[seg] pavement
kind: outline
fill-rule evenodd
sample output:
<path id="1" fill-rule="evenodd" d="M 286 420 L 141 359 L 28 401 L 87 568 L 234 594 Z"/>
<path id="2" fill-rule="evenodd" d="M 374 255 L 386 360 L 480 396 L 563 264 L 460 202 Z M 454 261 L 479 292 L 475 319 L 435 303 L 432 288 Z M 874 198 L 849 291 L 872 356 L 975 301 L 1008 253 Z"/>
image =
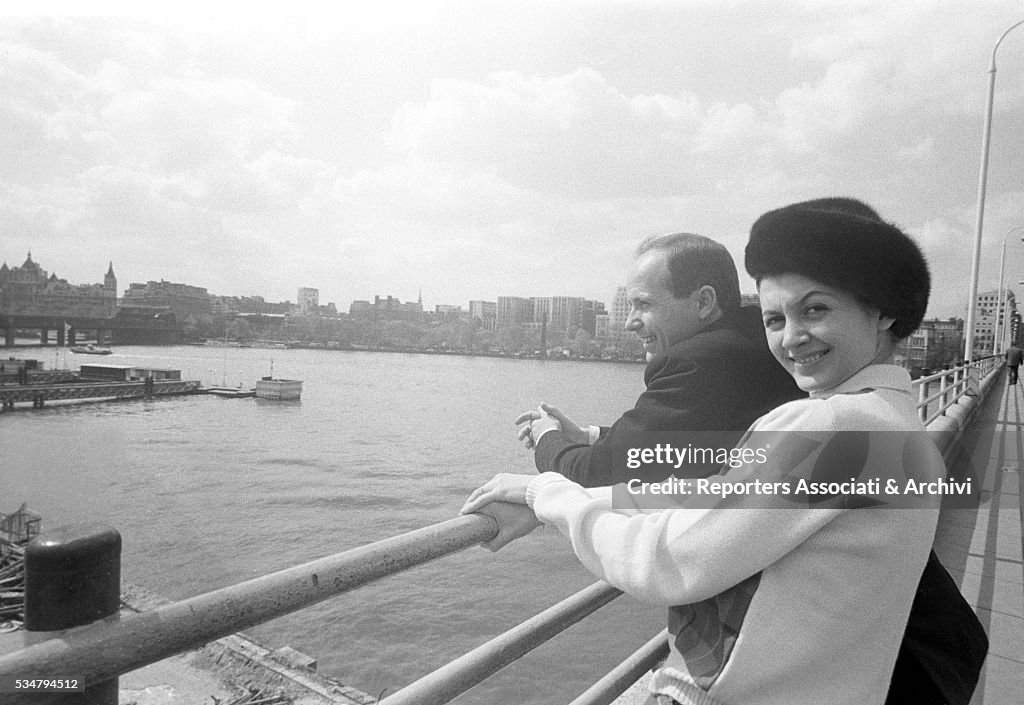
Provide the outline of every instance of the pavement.
<path id="1" fill-rule="evenodd" d="M 1022 511 L 1020 495 L 1024 455 L 1024 383 L 1008 385 L 1004 373 L 988 394 L 963 437 L 959 456 L 950 460 L 954 472 L 973 474 L 982 487 L 978 507 L 954 509 L 943 507 L 934 549 L 985 627 L 990 643 L 983 673 L 971 703 L 975 705 L 1004 705 L 1024 702 L 1024 546 L 1021 529 Z"/>

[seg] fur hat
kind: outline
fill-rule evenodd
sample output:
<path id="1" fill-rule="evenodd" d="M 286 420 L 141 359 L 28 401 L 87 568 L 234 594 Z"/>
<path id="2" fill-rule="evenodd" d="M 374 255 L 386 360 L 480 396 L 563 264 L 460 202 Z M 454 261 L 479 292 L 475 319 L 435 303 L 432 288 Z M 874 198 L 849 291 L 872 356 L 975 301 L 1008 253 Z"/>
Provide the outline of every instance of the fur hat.
<path id="1" fill-rule="evenodd" d="M 758 282 L 766 275 L 791 273 L 799 274 L 855 295 L 895 320 L 890 330 L 900 339 L 907 337 L 919 326 L 926 310 L 930 289 L 930 276 L 927 264 L 917 244 L 897 227 L 884 221 L 870 206 L 850 198 L 823 198 L 797 203 L 765 213 L 753 224 L 745 253 L 745 269 Z"/>

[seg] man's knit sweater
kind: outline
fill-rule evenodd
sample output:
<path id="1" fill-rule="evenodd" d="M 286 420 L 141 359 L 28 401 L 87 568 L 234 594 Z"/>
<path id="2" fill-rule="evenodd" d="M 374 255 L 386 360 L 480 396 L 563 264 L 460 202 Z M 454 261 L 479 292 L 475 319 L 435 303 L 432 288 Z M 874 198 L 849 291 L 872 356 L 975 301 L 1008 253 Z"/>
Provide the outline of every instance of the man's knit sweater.
<path id="1" fill-rule="evenodd" d="M 938 514 L 933 501 L 928 508 L 844 508 L 838 505 L 793 504 L 788 508 L 765 508 L 759 497 L 730 497 L 726 508 L 680 498 L 676 509 L 655 510 L 623 505 L 621 487 L 613 505 L 611 488 L 586 489 L 557 474 L 544 472 L 531 482 L 526 497 L 540 519 L 567 535 L 583 565 L 615 586 L 647 602 L 674 605 L 669 614 L 671 657 L 652 679 L 652 690 L 684 703 L 743 705 L 882 704 L 916 587 L 931 545 Z M 862 453 L 858 478 L 891 477 L 895 468 L 917 479 L 934 480 L 945 475 L 942 460 L 916 416 L 907 373 L 895 366 L 873 364 L 834 389 L 780 407 L 758 420 L 744 442 L 763 448 L 765 436 L 773 438 L 767 462 L 727 470 L 721 479 L 731 481 L 758 478 L 765 481 L 821 474 L 820 464 L 835 461 L 835 446 L 826 441 L 809 450 L 805 437 L 842 439 L 841 431 L 870 431 L 871 452 Z M 908 444 L 898 449 L 890 442 L 875 442 L 882 432 L 907 431 Z"/>

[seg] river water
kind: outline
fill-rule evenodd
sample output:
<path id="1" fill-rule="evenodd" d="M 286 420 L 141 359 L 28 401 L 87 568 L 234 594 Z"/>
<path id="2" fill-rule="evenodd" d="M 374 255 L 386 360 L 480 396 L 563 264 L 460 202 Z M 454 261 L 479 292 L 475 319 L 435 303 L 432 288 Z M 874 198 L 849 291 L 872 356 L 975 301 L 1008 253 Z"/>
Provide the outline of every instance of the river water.
<path id="1" fill-rule="evenodd" d="M 175 347 L 120 347 L 110 357 L 61 356 L 52 349 L 19 350 L 19 356 L 40 358 L 48 367 L 96 362 L 181 369 L 185 379 L 250 387 L 265 374 L 305 380 L 301 403 L 197 396 L 19 409 L 0 415 L 0 511 L 13 511 L 23 500 L 44 516 L 44 529 L 81 521 L 104 521 L 123 534 L 123 579 L 173 599 L 181 599 L 454 517 L 467 494 L 497 472 L 533 472 L 532 457 L 515 440 L 514 416 L 544 400 L 581 422 L 611 423 L 642 391 L 642 366 L 387 353 L 179 346 Z M 318 659 L 319 670 L 373 695 L 392 692 L 593 582 L 556 531 L 538 531 L 495 554 L 475 547 L 247 631 L 270 648 L 288 645 Z M 563 703 L 573 698 L 662 627 L 663 612 L 624 596 L 455 701 L 459 703 Z"/>

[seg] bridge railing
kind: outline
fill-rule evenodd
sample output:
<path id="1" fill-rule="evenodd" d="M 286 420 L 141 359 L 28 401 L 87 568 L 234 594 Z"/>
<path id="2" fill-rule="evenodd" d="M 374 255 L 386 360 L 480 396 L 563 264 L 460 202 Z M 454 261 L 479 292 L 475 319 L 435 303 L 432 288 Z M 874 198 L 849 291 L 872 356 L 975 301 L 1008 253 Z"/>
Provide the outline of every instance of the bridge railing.
<path id="1" fill-rule="evenodd" d="M 926 426 L 944 414 L 966 396 L 976 393 L 981 380 L 986 378 L 989 374 L 1002 365 L 1003 356 L 991 355 L 917 379 L 911 385 L 917 388 L 918 398 L 917 407 L 919 416 Z"/>
<path id="2" fill-rule="evenodd" d="M 76 703 L 80 693 L 42 693 L 14 690 L 13 680 L 47 679 L 61 673 L 83 679 L 93 702 L 102 705 L 117 703 L 117 676 L 363 586 L 380 579 L 493 539 L 498 530 L 495 521 L 483 515 L 464 516 L 137 614 L 120 616 L 110 610 L 69 623 L 67 611 L 81 611 L 81 595 L 61 594 L 69 579 L 52 572 L 53 566 L 71 564 L 81 572 L 75 560 L 78 545 L 96 548 L 97 537 L 110 536 L 112 529 L 90 525 L 60 529 L 38 537 L 26 552 L 26 647 L 0 657 L 0 690 L 4 703 Z M 381 705 L 434 705 L 448 702 L 621 594 L 618 589 L 599 581 L 386 698 Z M 1002 360 L 987 358 L 918 380 L 921 413 L 941 399 L 928 418 L 934 419 L 990 383 Z M 573 701 L 571 705 L 594 705 L 610 703 L 668 653 L 666 634 L 662 632 Z M 30 598 L 33 585 L 33 546 L 47 568 L 37 580 L 40 592 L 59 595 L 49 605 Z M 105 571 L 112 595 L 98 596 L 92 601 L 118 604 L 120 537 L 116 537 L 118 563 Z M 29 616 L 31 610 L 56 613 L 56 620 Z M 939 392 L 927 394 L 928 385 L 938 380 Z M 98 550 L 110 555 L 108 540 Z"/>

